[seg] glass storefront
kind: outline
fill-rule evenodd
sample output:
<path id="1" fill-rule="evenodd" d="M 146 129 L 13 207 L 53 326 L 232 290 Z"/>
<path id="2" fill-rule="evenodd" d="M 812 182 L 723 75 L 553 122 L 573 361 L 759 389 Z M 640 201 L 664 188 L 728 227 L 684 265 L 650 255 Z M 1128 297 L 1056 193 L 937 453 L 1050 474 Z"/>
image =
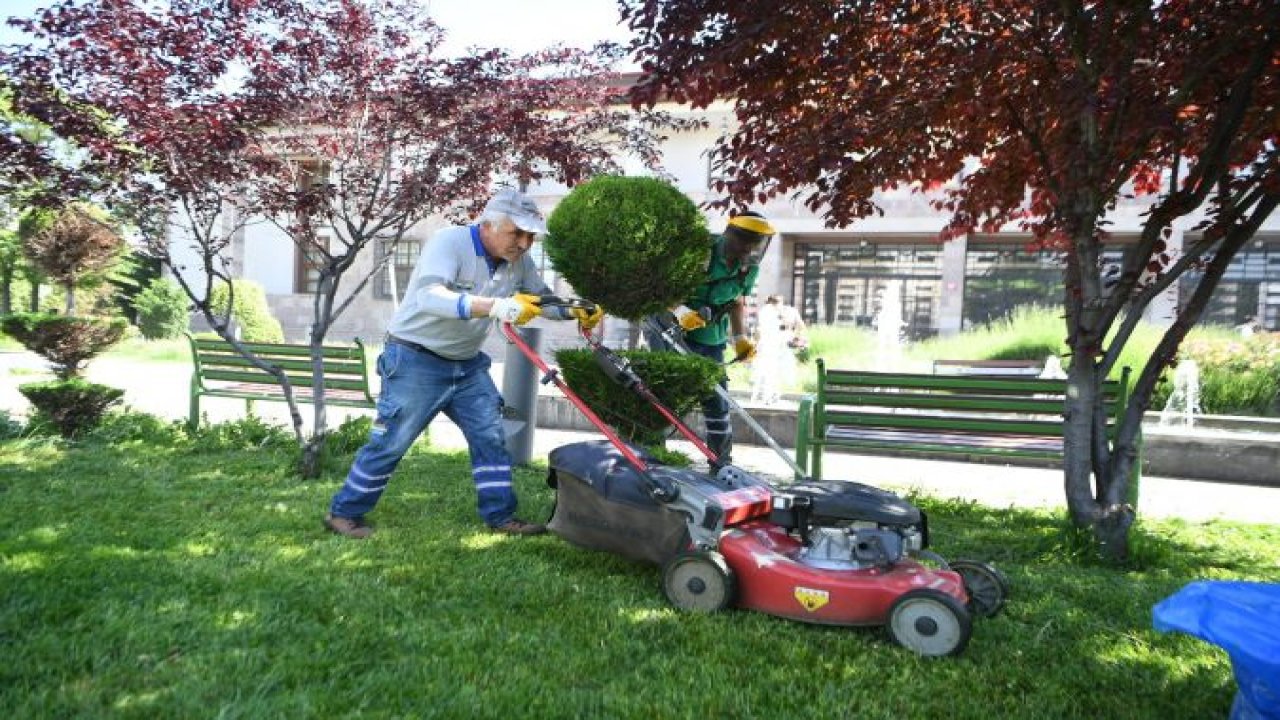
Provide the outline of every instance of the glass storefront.
<path id="1" fill-rule="evenodd" d="M 893 302 L 886 294 L 893 293 L 900 304 L 905 336 L 914 340 L 934 336 L 937 332 L 941 296 L 942 252 L 939 243 L 876 243 L 866 241 L 843 244 L 822 244 L 799 242 L 794 245 L 793 280 L 793 295 L 806 323 L 873 328 L 878 314 L 887 302 Z"/>
<path id="2" fill-rule="evenodd" d="M 1000 320 L 1010 315 L 1016 306 L 1060 307 L 1063 302 L 1063 276 L 1065 261 L 1061 252 L 1028 251 L 1024 245 L 1015 243 L 983 244 L 971 243 L 966 251 L 962 327 L 966 329 Z"/>
<path id="3" fill-rule="evenodd" d="M 869 240 L 821 243 L 796 240 L 792 260 L 792 297 L 807 323 L 873 328 L 889 293 L 897 300 L 906 336 L 914 341 L 936 335 L 940 325 L 943 267 L 942 245 L 929 242 L 876 242 Z M 992 242 L 983 236 L 969 240 L 965 254 L 963 293 L 959 322 L 966 329 L 1007 318 L 1015 308 L 1026 306 L 1062 308 L 1065 261 L 1063 252 L 1028 250 L 1025 241 Z M 1201 323 L 1235 326 L 1251 323 L 1258 329 L 1280 331 L 1280 235 L 1259 236 L 1238 253 L 1207 308 Z M 1133 237 L 1116 237 L 1103 252 L 1101 272 L 1104 283 L 1118 275 L 1124 243 L 1133 241 Z M 1183 302 L 1189 298 L 1200 273 L 1190 272 L 1180 281 L 1179 292 Z"/>
<path id="4" fill-rule="evenodd" d="M 1280 236 L 1258 236 L 1241 249 L 1228 267 L 1199 323 L 1237 326 L 1247 323 L 1255 323 L 1258 329 L 1274 331 L 1280 330 Z M 1187 272 L 1180 281 L 1180 308 L 1191 296 L 1201 276 L 1200 272 Z"/>
<path id="5" fill-rule="evenodd" d="M 1028 250 L 1025 243 L 994 243 L 971 240 L 966 252 L 962 327 L 966 329 L 1004 319 L 1017 307 L 1030 306 L 1061 308 L 1064 302 L 1063 289 L 1066 261 L 1063 251 Z M 1103 250 L 1102 273 L 1104 280 L 1119 272 L 1122 250 Z"/>

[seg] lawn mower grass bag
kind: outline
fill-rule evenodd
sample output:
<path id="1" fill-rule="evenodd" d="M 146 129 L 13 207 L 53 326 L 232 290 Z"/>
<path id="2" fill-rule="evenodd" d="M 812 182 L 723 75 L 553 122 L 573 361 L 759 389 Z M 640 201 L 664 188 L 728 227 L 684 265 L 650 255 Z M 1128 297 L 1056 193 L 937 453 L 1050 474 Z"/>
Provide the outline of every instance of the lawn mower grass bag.
<path id="1" fill-rule="evenodd" d="M 557 447 L 550 454 L 548 483 L 556 492 L 555 505 L 548 527 L 551 532 L 578 546 L 615 553 L 629 558 L 661 564 L 689 547 L 690 539 L 684 514 L 673 511 L 654 499 L 644 478 L 610 442 L 588 441 Z M 714 486 L 705 476 L 691 470 L 655 464 L 655 460 L 636 448 L 631 449 L 650 466 L 650 475 L 673 486 Z"/>

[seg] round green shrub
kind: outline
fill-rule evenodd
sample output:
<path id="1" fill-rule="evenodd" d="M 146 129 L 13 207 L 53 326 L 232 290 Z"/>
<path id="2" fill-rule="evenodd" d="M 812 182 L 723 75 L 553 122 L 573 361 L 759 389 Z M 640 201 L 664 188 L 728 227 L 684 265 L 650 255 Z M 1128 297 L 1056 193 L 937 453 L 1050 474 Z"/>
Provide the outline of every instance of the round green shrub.
<path id="1" fill-rule="evenodd" d="M 137 314 L 137 323 L 142 336 L 149 340 L 171 339 L 179 337 L 189 326 L 189 299 L 180 287 L 173 281 L 166 278 L 155 278 L 133 299 L 133 306 Z"/>
<path id="2" fill-rule="evenodd" d="M 661 447 L 670 426 L 663 416 L 631 389 L 625 388 L 609 379 L 600 367 L 592 350 L 567 348 L 556 352 L 556 358 L 567 385 L 625 440 L 646 446 Z M 618 352 L 660 401 L 681 418 L 697 407 L 701 400 L 715 392 L 715 386 L 723 374 L 723 369 L 710 359 L 695 355 L 637 350 Z"/>
<path id="3" fill-rule="evenodd" d="M 249 342 L 283 342 L 284 336 L 280 323 L 271 315 L 264 290 L 261 285 L 247 280 L 234 280 L 233 284 L 234 296 L 233 318 L 240 328 L 240 339 Z M 224 315 L 227 309 L 229 289 L 226 283 L 214 287 L 209 304 L 216 314 Z"/>
<path id="4" fill-rule="evenodd" d="M 19 391 L 29 400 L 36 410 L 31 425 L 52 425 L 63 437 L 72 438 L 97 426 L 108 408 L 118 402 L 124 394 L 124 390 L 88 382 L 79 378 L 27 384 L 19 387 Z"/>
<path id="5" fill-rule="evenodd" d="M 574 188 L 557 206 L 548 219 L 548 235 L 543 246 L 552 264 L 578 294 L 599 304 L 613 316 L 635 320 L 675 305 L 691 294 L 704 279 L 712 243 L 704 218 L 694 203 L 673 185 L 653 178 L 600 176 Z"/>

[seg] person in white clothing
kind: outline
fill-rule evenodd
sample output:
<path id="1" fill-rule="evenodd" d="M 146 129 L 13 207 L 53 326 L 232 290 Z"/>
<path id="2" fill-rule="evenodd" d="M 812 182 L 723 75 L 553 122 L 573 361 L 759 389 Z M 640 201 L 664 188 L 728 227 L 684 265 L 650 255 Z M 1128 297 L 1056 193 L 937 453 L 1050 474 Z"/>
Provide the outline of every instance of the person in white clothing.
<path id="1" fill-rule="evenodd" d="M 769 405 L 779 402 L 781 395 L 781 388 L 790 382 L 794 374 L 794 356 L 790 342 L 793 336 L 793 325 L 780 295 L 772 294 L 761 306 L 757 315 L 757 353 L 752 366 L 752 401 Z"/>

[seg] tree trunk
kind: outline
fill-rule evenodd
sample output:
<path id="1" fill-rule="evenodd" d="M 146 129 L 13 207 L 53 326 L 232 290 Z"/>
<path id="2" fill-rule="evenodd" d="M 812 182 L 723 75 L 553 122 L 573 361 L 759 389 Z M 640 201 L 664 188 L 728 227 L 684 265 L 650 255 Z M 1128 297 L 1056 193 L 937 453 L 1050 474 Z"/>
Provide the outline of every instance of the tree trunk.
<path id="1" fill-rule="evenodd" d="M 30 285 L 28 300 L 29 304 L 28 311 L 34 313 L 39 311 L 39 283 L 32 281 Z"/>
<path id="2" fill-rule="evenodd" d="M 6 273 L 0 280 L 0 315 L 6 315 L 12 313 L 12 293 L 13 273 Z"/>
<path id="3" fill-rule="evenodd" d="M 299 470 L 300 476 L 307 479 L 313 479 L 319 477 L 321 470 L 325 441 L 325 434 L 313 433 L 303 445 L 300 459 Z"/>
<path id="4" fill-rule="evenodd" d="M 1094 359 L 1076 351 L 1068 370 L 1068 392 L 1064 410 L 1064 481 L 1069 515 L 1074 526 L 1091 531 L 1103 556 L 1113 561 L 1122 561 L 1129 555 L 1128 535 L 1135 518 L 1134 509 L 1127 503 L 1107 500 L 1106 488 L 1124 488 L 1128 476 L 1117 476 L 1123 468 L 1126 473 L 1129 464 L 1110 456 L 1103 463 L 1095 451 L 1095 439 L 1106 434 L 1106 418 L 1095 412 L 1095 404 L 1101 401 L 1101 377 Z"/>
<path id="5" fill-rule="evenodd" d="M 319 286 L 313 299 L 313 322 L 309 334 L 312 368 L 312 393 L 313 423 L 312 434 L 304 446 L 299 471 L 303 478 L 318 478 L 322 469 L 321 465 L 327 434 L 327 406 L 325 394 L 322 347 L 332 320 L 333 299 L 337 289 L 336 280 L 327 270 L 322 271 Z"/>
<path id="6" fill-rule="evenodd" d="M 75 316 L 76 306 L 74 292 L 74 285 L 70 282 L 64 283 L 64 288 L 66 295 L 64 305 L 64 314 L 68 316 Z"/>

